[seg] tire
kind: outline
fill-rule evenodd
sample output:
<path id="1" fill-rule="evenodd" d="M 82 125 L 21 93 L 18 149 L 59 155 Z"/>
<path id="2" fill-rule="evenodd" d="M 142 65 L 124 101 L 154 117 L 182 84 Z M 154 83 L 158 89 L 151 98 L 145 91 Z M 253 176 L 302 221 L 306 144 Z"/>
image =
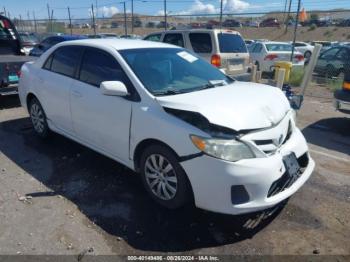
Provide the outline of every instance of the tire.
<path id="1" fill-rule="evenodd" d="M 192 192 L 190 183 L 185 172 L 179 163 L 175 154 L 168 148 L 162 145 L 151 145 L 143 151 L 140 161 L 140 172 L 143 183 L 146 190 L 153 200 L 164 207 L 171 209 L 176 209 L 185 206 L 191 202 L 192 198 Z"/>
<path id="2" fill-rule="evenodd" d="M 312 53 L 310 51 L 306 51 L 304 54 L 305 61 L 306 59 L 308 61 L 311 57 Z"/>
<path id="3" fill-rule="evenodd" d="M 41 137 L 44 138 L 48 137 L 50 133 L 49 127 L 48 127 L 46 115 L 40 103 L 37 98 L 33 97 L 30 101 L 29 106 L 29 112 L 32 123 L 36 134 Z"/>
<path id="4" fill-rule="evenodd" d="M 333 65 L 328 64 L 326 67 L 325 72 L 325 77 L 327 78 L 331 78 L 335 76 L 336 74 L 337 76 L 336 71 L 336 70 Z"/>

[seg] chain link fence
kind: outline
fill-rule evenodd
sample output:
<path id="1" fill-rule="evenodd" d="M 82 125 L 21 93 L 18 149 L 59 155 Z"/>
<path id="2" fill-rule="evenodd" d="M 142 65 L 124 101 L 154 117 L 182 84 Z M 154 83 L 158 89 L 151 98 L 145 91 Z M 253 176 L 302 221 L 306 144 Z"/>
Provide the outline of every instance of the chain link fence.
<path id="1" fill-rule="evenodd" d="M 239 31 L 245 39 L 263 39 L 275 41 L 292 41 L 294 37 L 294 30 L 296 22 L 296 13 L 275 12 L 268 13 L 223 14 L 220 22 L 220 14 L 209 14 L 190 15 L 168 14 L 166 18 L 162 16 L 153 16 L 125 13 L 118 13 L 109 18 L 96 17 L 80 18 L 68 17 L 64 19 L 29 19 L 25 20 L 16 18 L 12 19 L 19 31 L 33 33 L 41 40 L 49 35 L 58 34 L 69 34 L 90 35 L 106 33 L 111 33 L 119 35 L 133 34 L 142 37 L 152 32 L 176 29 L 227 28 Z M 325 87 L 332 91 L 341 87 L 343 81 L 345 62 L 350 60 L 349 48 L 350 38 L 350 10 L 309 12 L 306 20 L 297 25 L 296 40 L 307 42 L 312 44 L 319 43 L 323 45 L 319 59 L 316 66 L 311 85 Z M 294 86 L 300 85 L 304 73 L 304 69 L 292 69 L 290 83 Z M 303 55 L 310 55 L 304 50 Z"/>

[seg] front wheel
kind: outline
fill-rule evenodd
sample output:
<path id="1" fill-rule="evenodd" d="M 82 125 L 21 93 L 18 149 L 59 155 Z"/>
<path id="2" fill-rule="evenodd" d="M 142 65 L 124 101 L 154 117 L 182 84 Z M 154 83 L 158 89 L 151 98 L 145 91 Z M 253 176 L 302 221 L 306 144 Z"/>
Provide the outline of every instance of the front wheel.
<path id="1" fill-rule="evenodd" d="M 47 119 L 44 111 L 40 103 L 36 97 L 32 98 L 29 104 L 29 112 L 32 123 L 35 131 L 38 136 L 45 138 L 49 135 L 50 131 L 47 123 Z"/>
<path id="2" fill-rule="evenodd" d="M 161 145 L 152 145 L 143 152 L 140 165 L 141 169 L 141 176 L 146 190 L 152 198 L 154 200 L 161 205 L 167 208 L 174 209 L 184 206 L 191 201 L 191 188 L 187 177 L 183 169 L 180 165 L 174 153 L 166 147 Z"/>

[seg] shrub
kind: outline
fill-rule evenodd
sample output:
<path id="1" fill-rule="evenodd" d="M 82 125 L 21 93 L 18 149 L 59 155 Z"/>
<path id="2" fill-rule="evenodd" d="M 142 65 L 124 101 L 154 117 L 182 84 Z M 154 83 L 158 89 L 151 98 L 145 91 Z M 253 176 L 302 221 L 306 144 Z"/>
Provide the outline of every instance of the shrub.
<path id="1" fill-rule="evenodd" d="M 289 83 L 290 85 L 295 86 L 300 86 L 301 83 L 304 75 L 304 69 L 302 68 L 293 68 L 291 72 Z"/>
<path id="2" fill-rule="evenodd" d="M 312 26 L 311 24 L 308 30 L 308 31 L 312 31 L 316 29 L 317 28 L 316 24 L 312 24 Z"/>

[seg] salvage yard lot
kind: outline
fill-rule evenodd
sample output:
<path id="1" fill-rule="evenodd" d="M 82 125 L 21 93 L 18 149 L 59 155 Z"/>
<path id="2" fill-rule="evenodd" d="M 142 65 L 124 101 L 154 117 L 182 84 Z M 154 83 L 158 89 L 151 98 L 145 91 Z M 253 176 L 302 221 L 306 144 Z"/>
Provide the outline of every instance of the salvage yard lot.
<path id="1" fill-rule="evenodd" d="M 27 113 L 21 108 L 17 97 L 0 98 L 0 254 L 78 254 L 82 252 L 93 254 L 143 254 L 159 252 L 183 252 L 195 254 L 337 254 L 341 255 L 350 254 L 350 116 L 333 110 L 332 103 L 332 94 L 321 87 L 312 87 L 305 99 L 304 105 L 298 116 L 298 122 L 310 146 L 310 152 L 316 163 L 315 172 L 308 182 L 283 206 L 264 212 L 239 216 L 226 216 L 193 209 L 170 211 L 157 206 L 146 194 L 138 177 L 121 165 L 93 151 L 59 135 L 53 135 L 50 140 L 44 141 L 35 136 Z"/>

